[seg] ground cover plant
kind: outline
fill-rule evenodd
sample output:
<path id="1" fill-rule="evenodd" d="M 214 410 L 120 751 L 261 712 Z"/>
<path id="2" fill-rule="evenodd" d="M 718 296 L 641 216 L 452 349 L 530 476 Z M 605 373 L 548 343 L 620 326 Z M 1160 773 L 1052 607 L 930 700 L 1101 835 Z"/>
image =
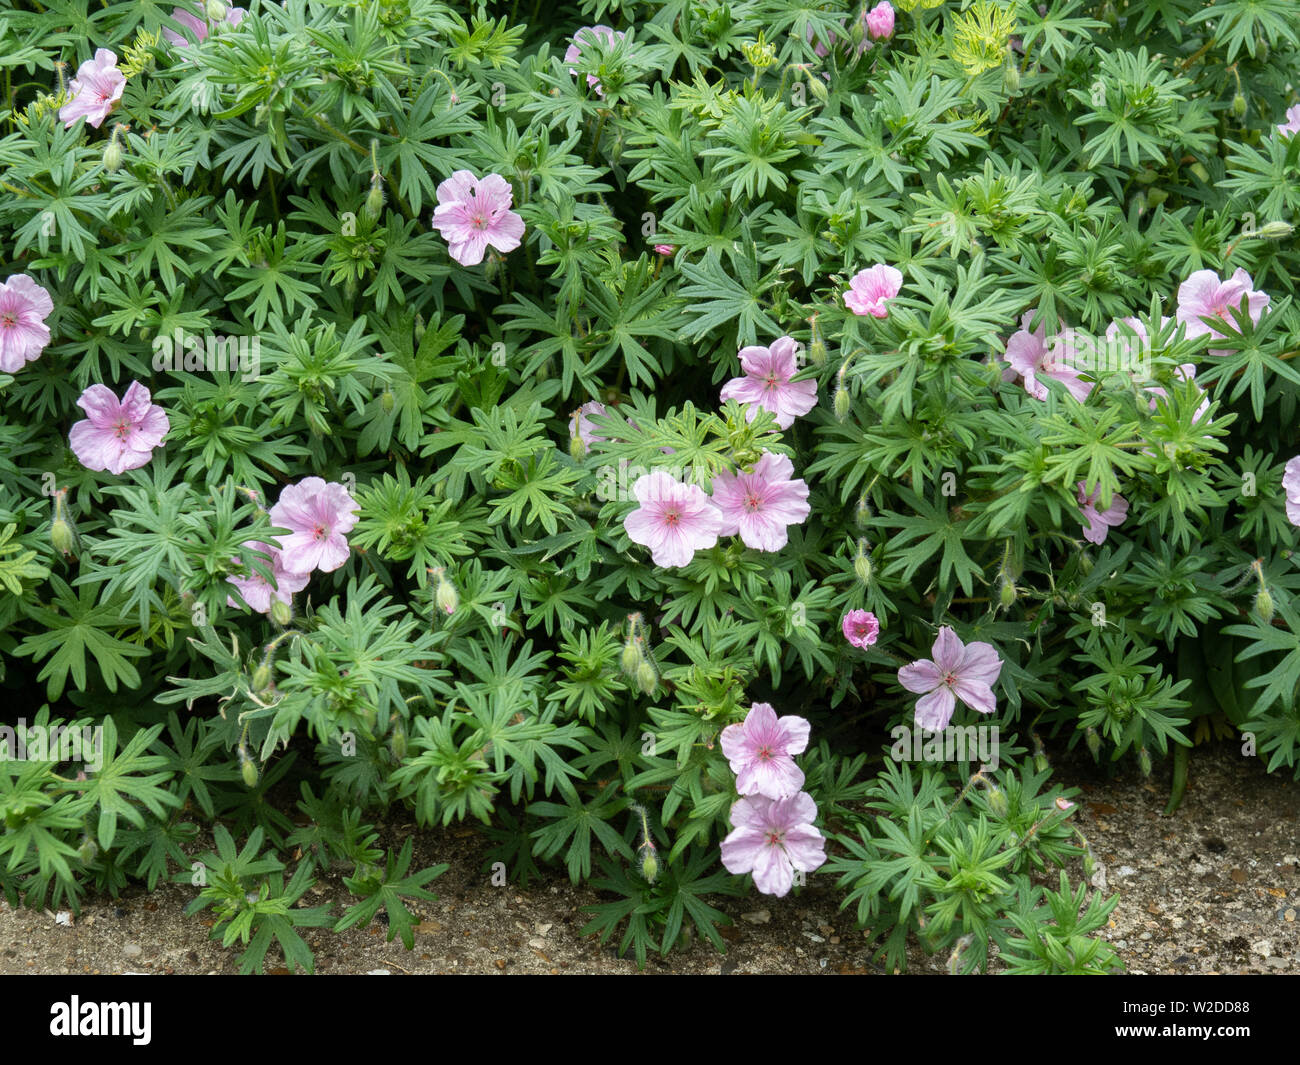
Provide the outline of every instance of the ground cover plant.
<path id="1" fill-rule="evenodd" d="M 478 821 L 495 848 L 483 876 L 528 883 L 552 867 L 601 891 L 586 929 L 644 961 L 694 931 L 724 950 L 722 899 L 755 891 L 783 899 L 828 876 L 891 969 L 913 943 L 959 972 L 1107 973 L 1120 965 L 1098 932 L 1114 905 L 1042 746 L 1052 736 L 1103 761 L 1173 762 L 1173 806 L 1186 782 L 1186 748 L 1217 729 L 1276 772 L 1300 775 L 1300 635 L 1297 249 L 1291 224 L 1300 200 L 1300 30 L 1289 0 L 898 0 L 861 6 L 800 0 L 589 0 L 561 5 L 378 0 L 14 2 L 0 18 L 0 686 L 0 888 L 12 904 L 77 906 L 87 892 L 180 881 L 248 971 L 314 965 L 301 930 L 386 922 L 405 943 L 444 866 L 413 870 L 411 844 L 382 844 L 374 823 L 396 805 L 424 826 Z M 342 869 L 355 902 L 343 911 L 297 904 L 326 872 Z"/>

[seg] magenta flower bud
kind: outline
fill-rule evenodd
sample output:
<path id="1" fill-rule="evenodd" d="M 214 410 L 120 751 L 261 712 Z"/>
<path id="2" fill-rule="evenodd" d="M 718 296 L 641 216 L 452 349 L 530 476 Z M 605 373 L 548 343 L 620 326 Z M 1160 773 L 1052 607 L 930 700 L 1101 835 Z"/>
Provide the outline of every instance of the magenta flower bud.
<path id="1" fill-rule="evenodd" d="M 888 0 L 883 0 L 867 13 L 865 17 L 867 32 L 872 40 L 886 40 L 893 36 L 895 25 L 895 12 Z"/>

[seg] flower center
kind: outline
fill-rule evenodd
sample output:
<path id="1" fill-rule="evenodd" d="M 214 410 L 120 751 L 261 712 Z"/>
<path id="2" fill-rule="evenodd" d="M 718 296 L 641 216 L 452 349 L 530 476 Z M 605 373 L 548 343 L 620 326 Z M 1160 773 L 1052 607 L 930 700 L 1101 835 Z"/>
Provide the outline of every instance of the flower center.
<path id="1" fill-rule="evenodd" d="M 762 746 L 757 753 L 759 758 L 764 761 L 769 761 L 772 757 L 772 749 L 768 746 Z"/>
<path id="2" fill-rule="evenodd" d="M 472 227 L 477 230 L 481 231 L 487 228 L 488 222 L 487 218 L 481 213 L 475 213 L 470 219 Z"/>
<path id="3" fill-rule="evenodd" d="M 774 373 L 769 373 L 765 379 L 765 387 L 767 391 L 771 391 L 775 390 L 778 384 L 778 376 Z"/>
<path id="4" fill-rule="evenodd" d="M 313 528 L 313 538 L 315 541 L 319 541 L 328 537 L 328 530 L 324 525 L 317 523 Z"/>
<path id="5" fill-rule="evenodd" d="M 769 846 L 781 846 L 785 837 L 783 832 L 769 830 L 766 836 L 766 844 Z"/>
<path id="6" fill-rule="evenodd" d="M 126 440 L 129 436 L 132 430 L 131 423 L 123 418 L 114 423 L 113 429 L 114 435 L 119 440 Z"/>
<path id="7" fill-rule="evenodd" d="M 944 672 L 942 675 L 942 683 L 951 688 L 957 679 L 954 672 Z"/>
<path id="8" fill-rule="evenodd" d="M 17 325 L 17 315 L 13 312 L 5 312 L 0 317 L 0 326 L 7 328 L 11 328 Z"/>
<path id="9" fill-rule="evenodd" d="M 680 513 L 675 509 L 669 509 L 664 512 L 663 518 L 665 523 L 671 527 L 676 527 L 680 519 Z"/>
<path id="10" fill-rule="evenodd" d="M 761 506 L 761 501 L 757 493 L 751 491 L 745 495 L 744 506 L 747 512 L 753 513 L 759 510 Z"/>

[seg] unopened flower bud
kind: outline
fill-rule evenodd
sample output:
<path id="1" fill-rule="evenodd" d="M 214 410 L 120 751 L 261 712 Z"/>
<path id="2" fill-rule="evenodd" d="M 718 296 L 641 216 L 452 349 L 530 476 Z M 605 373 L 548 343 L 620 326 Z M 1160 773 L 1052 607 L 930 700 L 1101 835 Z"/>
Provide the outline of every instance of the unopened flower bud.
<path id="1" fill-rule="evenodd" d="M 1090 847 L 1086 847 L 1082 862 L 1084 875 L 1087 880 L 1091 881 L 1096 870 L 1096 861 Z"/>
<path id="2" fill-rule="evenodd" d="M 124 151 L 114 135 L 109 141 L 104 150 L 102 160 L 104 168 L 110 173 L 115 172 L 120 168 Z"/>
<path id="3" fill-rule="evenodd" d="M 460 603 L 458 593 L 454 585 L 444 577 L 440 570 L 439 575 L 439 582 L 435 594 L 435 601 L 438 609 L 450 616 L 454 613 Z"/>
<path id="4" fill-rule="evenodd" d="M 1005 793 L 1000 787 L 993 785 L 987 789 L 986 797 L 990 810 L 996 817 L 1003 818 L 1007 816 L 1009 809 Z"/>
<path id="5" fill-rule="evenodd" d="M 99 852 L 98 846 L 90 836 L 87 835 L 82 838 L 78 852 L 78 858 L 83 864 L 88 865 L 95 860 Z"/>
<path id="6" fill-rule="evenodd" d="M 820 102 L 826 102 L 829 95 L 829 91 L 827 86 L 823 79 L 819 77 L 811 77 L 808 82 L 809 90 L 816 99 Z"/>
<path id="7" fill-rule="evenodd" d="M 1013 95 L 1018 93 L 1021 81 L 1020 76 L 1020 72 L 1015 62 L 1009 62 L 1004 69 L 1004 88 L 1008 93 Z"/>
<path id="8" fill-rule="evenodd" d="M 864 586 L 870 586 L 873 573 L 873 567 L 869 558 L 860 551 L 854 562 L 854 570 L 856 575 Z"/>
<path id="9" fill-rule="evenodd" d="M 241 776 L 246 786 L 251 789 L 257 786 L 259 778 L 257 766 L 249 755 L 245 746 L 241 743 L 237 751 L 238 759 L 240 764 Z"/>
<path id="10" fill-rule="evenodd" d="M 833 402 L 833 411 L 836 418 L 840 421 L 844 421 L 850 412 L 851 398 L 848 390 L 841 381 L 835 392 Z"/>
<path id="11" fill-rule="evenodd" d="M 68 521 L 60 517 L 56 517 L 52 522 L 50 532 L 51 542 L 55 549 L 66 557 L 73 554 L 76 543 L 76 537 L 71 525 Z"/>
<path id="12" fill-rule="evenodd" d="M 394 724 L 393 730 L 390 741 L 391 750 L 397 763 L 401 763 L 404 759 L 407 752 L 407 733 L 403 722 L 398 718 Z"/>
<path id="13" fill-rule="evenodd" d="M 1101 740 L 1100 735 L 1094 727 L 1088 726 L 1085 731 L 1085 743 L 1088 750 L 1095 760 L 1099 758 L 1101 747 Z"/>
<path id="14" fill-rule="evenodd" d="M 1208 183 L 1210 179 L 1209 173 L 1206 167 L 1200 162 L 1194 162 L 1189 168 L 1193 175 L 1198 178 L 1201 182 Z"/>
<path id="15" fill-rule="evenodd" d="M 825 363 L 827 356 L 827 348 L 819 333 L 814 328 L 814 333 L 808 349 L 808 357 L 812 364 L 817 365 L 821 365 Z"/>
<path id="16" fill-rule="evenodd" d="M 1269 240 L 1281 240 L 1290 237 L 1294 231 L 1294 225 L 1284 221 L 1269 221 L 1257 230 L 1256 234 L 1259 238 Z"/>
<path id="17" fill-rule="evenodd" d="M 1262 63 L 1267 62 L 1270 52 L 1269 45 L 1266 37 L 1261 33 L 1257 33 L 1256 38 L 1256 58 Z"/>
<path id="18" fill-rule="evenodd" d="M 373 221 L 378 219 L 384 205 L 385 199 L 381 181 L 377 173 L 372 180 L 371 187 L 364 205 L 364 210 L 367 217 Z"/>
<path id="19" fill-rule="evenodd" d="M 1144 777 L 1149 777 L 1152 772 L 1152 760 L 1149 752 L 1144 745 L 1138 752 L 1139 766 L 1141 772 Z"/>
<path id="20" fill-rule="evenodd" d="M 587 448 L 581 437 L 576 434 L 571 435 L 569 450 L 570 455 L 575 462 L 581 462 L 585 459 L 587 452 Z"/>
<path id="21" fill-rule="evenodd" d="M 1254 600 L 1254 607 L 1261 620 L 1266 624 L 1270 624 L 1274 615 L 1274 605 L 1272 596 L 1265 587 L 1261 587 Z"/>
<path id="22" fill-rule="evenodd" d="M 206 0 L 205 10 L 207 17 L 210 21 L 218 22 L 226 18 L 227 11 L 226 5 L 220 0 Z"/>
<path id="23" fill-rule="evenodd" d="M 251 686 L 253 691 L 260 694 L 270 688 L 272 681 L 272 671 L 268 662 L 263 662 L 257 666 L 253 673 L 251 680 Z"/>
<path id="24" fill-rule="evenodd" d="M 386 413 L 390 413 L 394 410 L 395 404 L 395 395 L 391 388 L 386 388 L 381 394 L 380 400 L 382 410 Z"/>
<path id="25" fill-rule="evenodd" d="M 855 511 L 855 522 L 860 529 L 864 529 L 868 528 L 874 515 L 873 509 L 865 494 L 858 501 Z"/>
<path id="26" fill-rule="evenodd" d="M 1241 119 L 1246 115 L 1247 109 L 1247 103 L 1246 99 L 1242 93 L 1238 92 L 1233 99 L 1231 107 L 1234 117 Z"/>
<path id="27" fill-rule="evenodd" d="M 654 694 L 658 685 L 658 676 L 654 666 L 647 660 L 643 659 L 638 666 L 636 676 L 638 686 L 645 695 L 649 696 Z"/>
<path id="28" fill-rule="evenodd" d="M 1017 594 L 1014 582 L 1004 578 L 1001 583 L 999 594 L 1000 605 L 1004 609 L 1010 608 L 1016 600 Z"/>
<path id="29" fill-rule="evenodd" d="M 641 872 L 647 883 L 653 884 L 658 877 L 659 867 L 654 844 L 646 840 L 639 849 L 641 860 Z"/>
<path id="30" fill-rule="evenodd" d="M 636 676 L 642 662 L 642 654 L 637 640 L 629 638 L 624 647 L 621 659 L 621 668 L 623 673 L 631 678 Z"/>
<path id="31" fill-rule="evenodd" d="M 274 624 L 281 628 L 286 628 L 291 624 L 294 614 L 292 604 L 277 598 L 273 598 L 270 611 L 270 617 Z"/>

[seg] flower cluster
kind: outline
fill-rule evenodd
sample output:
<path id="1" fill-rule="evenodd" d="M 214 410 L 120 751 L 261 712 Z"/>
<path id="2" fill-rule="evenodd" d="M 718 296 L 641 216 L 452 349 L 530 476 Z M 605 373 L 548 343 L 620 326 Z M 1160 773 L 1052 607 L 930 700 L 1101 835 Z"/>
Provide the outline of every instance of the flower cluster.
<path id="1" fill-rule="evenodd" d="M 818 813 L 814 800 L 801 790 L 806 778 L 792 758 L 807 749 L 811 727 L 808 721 L 798 716 L 778 717 L 770 703 L 754 702 L 743 723 L 730 725 L 721 732 L 720 745 L 736 777 L 736 789 L 741 798 L 731 807 L 730 818 L 734 828 L 722 843 L 722 862 L 729 872 L 738 875 L 752 872 L 758 891 L 783 898 L 793 886 L 795 871 L 811 872 L 825 862 L 824 839 L 813 824 Z"/>

